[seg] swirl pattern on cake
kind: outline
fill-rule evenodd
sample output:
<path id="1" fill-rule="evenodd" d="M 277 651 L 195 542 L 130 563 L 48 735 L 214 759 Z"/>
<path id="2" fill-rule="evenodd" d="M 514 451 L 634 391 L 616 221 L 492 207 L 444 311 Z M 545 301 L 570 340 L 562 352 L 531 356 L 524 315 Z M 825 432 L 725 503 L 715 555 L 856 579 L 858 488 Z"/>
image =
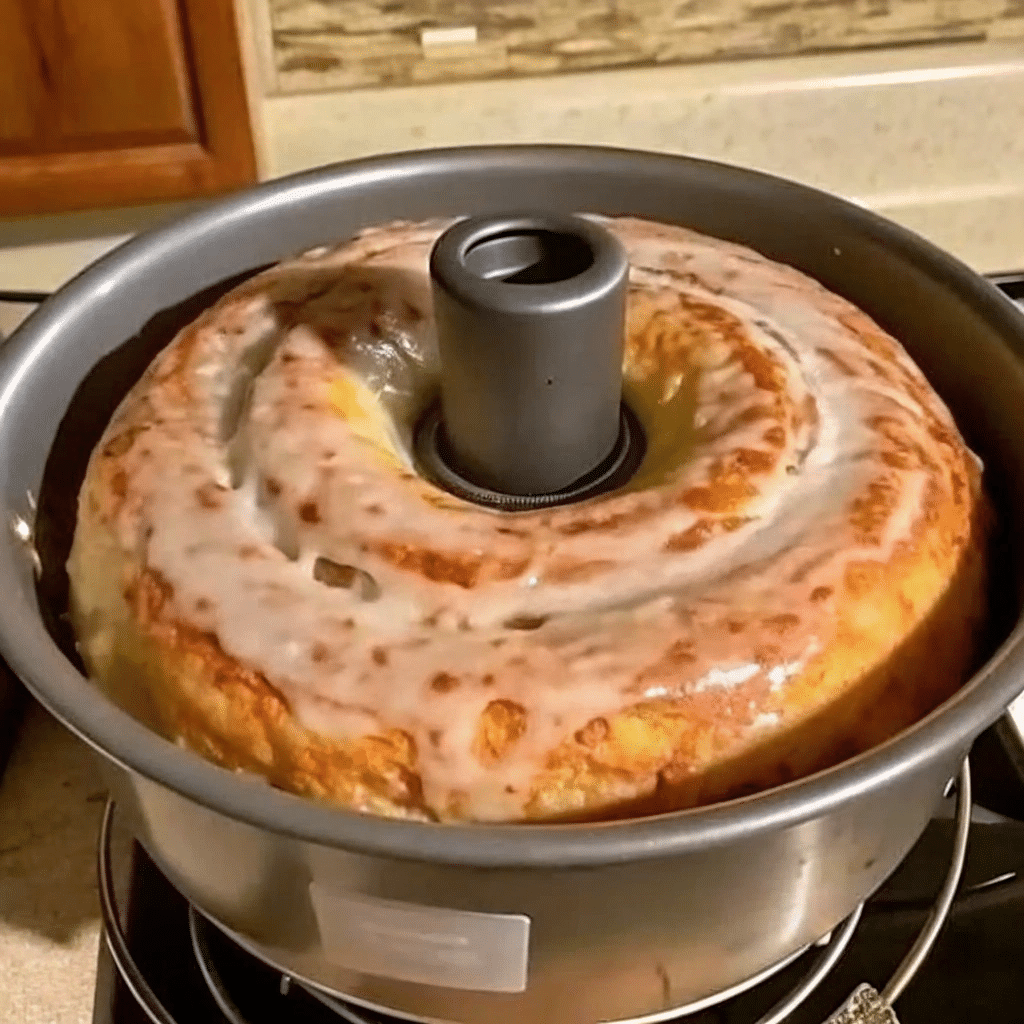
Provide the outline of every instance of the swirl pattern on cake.
<path id="1" fill-rule="evenodd" d="M 805 276 L 740 247 L 667 225 L 614 218 L 603 222 L 626 244 L 631 264 L 624 357 L 625 395 L 648 432 L 646 460 L 627 488 L 580 504 L 512 515 L 461 502 L 418 475 L 410 455 L 413 426 L 438 393 L 427 257 L 444 223 L 388 224 L 281 264 L 238 286 L 174 339 L 125 398 L 89 463 L 69 567 L 73 621 L 89 673 L 118 701 L 165 736 L 228 768 L 256 773 L 280 788 L 369 813 L 445 821 L 597 820 L 691 807 L 774 786 L 839 762 L 894 735 L 938 705 L 961 684 L 972 665 L 984 616 L 986 508 L 979 462 L 965 445 L 948 411 L 900 345 L 860 311 Z"/>

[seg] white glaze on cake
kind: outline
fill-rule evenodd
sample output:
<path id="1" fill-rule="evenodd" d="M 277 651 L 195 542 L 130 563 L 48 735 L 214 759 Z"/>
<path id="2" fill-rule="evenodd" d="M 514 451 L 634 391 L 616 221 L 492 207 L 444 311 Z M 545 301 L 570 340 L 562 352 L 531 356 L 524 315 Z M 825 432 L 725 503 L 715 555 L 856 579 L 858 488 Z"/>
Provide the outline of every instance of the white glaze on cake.
<path id="1" fill-rule="evenodd" d="M 889 718 L 896 729 L 952 691 L 970 658 L 970 633 L 981 614 L 980 467 L 961 441 L 950 415 L 903 350 L 862 314 L 806 277 L 738 247 L 667 226 L 613 219 L 632 262 L 625 367 L 628 392 L 651 433 L 651 454 L 631 488 L 580 505 L 509 516 L 463 503 L 415 475 L 409 456 L 411 426 L 436 392 L 437 364 L 425 259 L 443 224 L 389 225 L 274 268 L 231 293 L 165 350 L 123 403 L 90 464 L 70 568 L 78 632 L 89 668 L 118 692 L 115 626 L 139 631 L 138 651 L 190 651 L 201 663 L 238 665 L 281 705 L 253 720 L 289 718 L 287 744 L 265 725 L 236 734 L 207 709 L 189 726 L 188 696 L 155 698 L 154 724 L 223 763 L 262 772 L 279 785 L 379 812 L 486 821 L 616 813 L 616 808 L 679 806 L 770 782 L 760 743 L 777 750 L 861 679 L 891 691 L 878 673 L 909 634 L 933 627 L 956 579 L 964 610 L 947 665 L 924 696 L 916 682 Z M 359 785 L 329 783 L 321 759 L 384 736 L 402 778 L 369 797 Z M 780 781 L 880 739 L 885 728 L 863 710 L 868 689 L 849 722 L 822 731 L 824 750 L 788 757 Z M 308 764 L 295 752 L 297 727 L 320 751 Z M 115 593 L 96 582 L 101 564 L 123 575 Z M 722 769 L 729 781 L 701 784 Z M 164 676 L 184 671 L 172 657 Z"/>

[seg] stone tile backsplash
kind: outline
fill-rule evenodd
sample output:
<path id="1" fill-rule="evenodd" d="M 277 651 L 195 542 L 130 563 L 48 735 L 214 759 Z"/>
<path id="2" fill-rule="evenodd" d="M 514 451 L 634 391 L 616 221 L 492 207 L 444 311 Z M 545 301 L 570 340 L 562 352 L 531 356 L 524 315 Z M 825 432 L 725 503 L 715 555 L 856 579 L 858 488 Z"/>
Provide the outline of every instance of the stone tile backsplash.
<path id="1" fill-rule="evenodd" d="M 282 93 L 533 76 L 607 68 L 644 67 L 752 57 L 780 56 L 940 42 L 963 42 L 1024 36 L 1024 0 L 254 0 L 269 5 L 273 59 L 273 91 Z"/>

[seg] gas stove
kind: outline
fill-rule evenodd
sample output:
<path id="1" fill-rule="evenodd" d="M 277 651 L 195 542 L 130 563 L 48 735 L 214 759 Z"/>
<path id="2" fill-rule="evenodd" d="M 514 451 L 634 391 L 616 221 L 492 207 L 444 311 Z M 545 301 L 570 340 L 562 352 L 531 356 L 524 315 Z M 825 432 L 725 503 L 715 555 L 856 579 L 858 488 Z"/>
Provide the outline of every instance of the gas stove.
<path id="1" fill-rule="evenodd" d="M 970 759 L 974 806 L 965 799 L 965 775 L 957 799 L 951 794 L 899 870 L 857 913 L 799 957 L 741 993 L 673 1019 L 694 1024 L 823 1024 L 864 983 L 881 992 L 895 975 L 910 979 L 896 1006 L 901 1022 L 1018 1024 L 1024 1003 L 1024 949 L 1020 937 L 1024 921 L 1024 698 L 975 743 Z M 110 807 L 101 843 L 100 871 L 106 928 L 100 947 L 93 1024 L 389 1024 L 390 1017 L 336 999 L 287 976 L 252 956 L 189 906 L 139 845 L 117 831 L 116 813 Z M 995 282 L 1024 309 L 1024 274 L 999 276 Z M 906 954 L 941 923 L 938 939 L 920 964 Z M 842 1024 L 892 1024 L 893 1016 L 850 1013 Z M 15 689 L 0 662 L 0 701 Z M 963 867 L 951 906 L 944 898 Z M 0 729 L 0 771 L 4 750 Z"/>

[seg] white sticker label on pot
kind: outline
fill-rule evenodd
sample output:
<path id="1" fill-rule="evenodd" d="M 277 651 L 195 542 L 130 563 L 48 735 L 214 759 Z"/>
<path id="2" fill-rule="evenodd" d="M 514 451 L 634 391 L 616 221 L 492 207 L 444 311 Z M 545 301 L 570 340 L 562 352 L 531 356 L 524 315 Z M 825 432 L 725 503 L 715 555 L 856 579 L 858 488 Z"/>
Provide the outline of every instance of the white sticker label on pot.
<path id="1" fill-rule="evenodd" d="M 523 915 L 490 914 L 437 908 L 385 900 L 358 894 L 333 892 L 313 881 L 310 891 L 326 955 L 342 967 L 371 975 L 453 989 L 511 993 L 525 991 L 527 983 L 530 919 Z"/>

